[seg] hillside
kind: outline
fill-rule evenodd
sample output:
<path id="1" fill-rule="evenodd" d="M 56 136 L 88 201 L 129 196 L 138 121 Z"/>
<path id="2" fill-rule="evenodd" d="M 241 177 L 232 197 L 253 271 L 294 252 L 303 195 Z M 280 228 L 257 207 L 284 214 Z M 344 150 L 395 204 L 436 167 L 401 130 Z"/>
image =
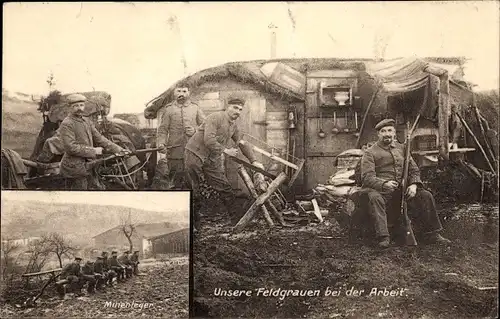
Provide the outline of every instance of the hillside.
<path id="1" fill-rule="evenodd" d="M 130 211 L 133 223 L 144 223 L 167 222 L 172 224 L 172 228 L 179 229 L 189 226 L 189 214 L 185 212 L 175 212 L 168 213 L 149 211 L 119 206 L 83 204 L 52 204 L 36 201 L 26 201 L 2 200 L 1 231 L 3 237 L 21 237 L 38 236 L 45 232 L 59 232 L 76 242 L 85 243 L 90 241 L 92 237 L 119 224 L 122 217 Z"/>

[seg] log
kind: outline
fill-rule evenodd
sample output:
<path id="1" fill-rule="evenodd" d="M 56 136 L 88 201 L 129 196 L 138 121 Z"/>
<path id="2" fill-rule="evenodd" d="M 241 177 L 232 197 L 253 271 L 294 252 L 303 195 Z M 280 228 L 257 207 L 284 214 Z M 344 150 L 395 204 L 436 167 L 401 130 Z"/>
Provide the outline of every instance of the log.
<path id="1" fill-rule="evenodd" d="M 59 268 L 55 269 L 49 270 L 33 273 L 27 273 L 22 275 L 22 277 L 30 277 L 42 275 L 47 274 L 54 274 L 52 273 L 62 271 L 62 268 Z"/>
<path id="2" fill-rule="evenodd" d="M 286 226 L 286 224 L 281 213 L 278 210 L 270 200 L 266 201 L 266 205 L 269 205 L 270 210 L 274 217 L 279 221 L 280 225 L 285 226 Z"/>
<path id="3" fill-rule="evenodd" d="M 482 146 L 479 142 L 477 138 L 474 134 L 470 128 L 467 123 L 460 114 L 457 113 L 457 115 L 466 129 L 467 131 L 471 136 L 477 145 L 486 161 L 492 173 L 496 176 L 496 171 L 493 167 Z"/>
<path id="4" fill-rule="evenodd" d="M 224 153 L 225 155 L 226 156 L 227 156 L 232 160 L 238 163 L 255 171 L 263 174 L 263 175 L 272 179 L 275 179 L 277 176 L 262 169 L 246 161 L 234 156 Z"/>
<path id="5" fill-rule="evenodd" d="M 258 208 L 262 206 L 269 198 L 287 179 L 287 175 L 283 172 L 278 175 L 276 179 L 271 182 L 266 192 L 260 195 L 255 201 L 236 225 L 235 224 L 234 231 L 237 232 L 242 230 L 254 216 Z"/>
<path id="6" fill-rule="evenodd" d="M 248 173 L 244 167 L 240 166 L 238 169 L 238 172 L 244 183 L 251 195 L 255 200 L 258 198 L 258 195 L 255 188 L 253 183 Z M 271 218 L 269 212 L 264 204 L 263 206 L 262 204 L 261 210 L 265 219 L 269 226 L 273 227 L 274 223 Z"/>

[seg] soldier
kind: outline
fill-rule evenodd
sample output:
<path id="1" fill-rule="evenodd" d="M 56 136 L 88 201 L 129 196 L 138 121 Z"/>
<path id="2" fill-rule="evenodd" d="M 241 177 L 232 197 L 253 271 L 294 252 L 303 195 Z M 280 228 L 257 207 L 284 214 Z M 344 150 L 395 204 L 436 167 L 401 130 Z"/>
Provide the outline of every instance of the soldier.
<path id="1" fill-rule="evenodd" d="M 87 290 L 88 293 L 91 294 L 95 292 L 96 282 L 96 278 L 94 270 L 94 266 L 93 262 L 89 260 L 85 264 L 82 268 L 82 273 L 81 278 L 83 283 L 86 282 L 88 283 Z"/>
<path id="2" fill-rule="evenodd" d="M 135 250 L 130 258 L 131 264 L 132 262 L 133 271 L 134 275 L 138 275 L 138 264 L 140 263 L 139 260 L 139 252 L 137 249 L 136 252 Z"/>
<path id="3" fill-rule="evenodd" d="M 96 290 L 102 290 L 104 287 L 107 280 L 107 277 L 104 268 L 103 257 L 99 255 L 94 263 L 94 270 L 96 281 Z"/>
<path id="4" fill-rule="evenodd" d="M 105 281 L 108 286 L 112 286 L 113 282 L 113 278 L 115 278 L 117 277 L 117 273 L 113 270 L 112 270 L 110 265 L 110 261 L 108 258 L 108 252 L 104 251 L 103 251 L 101 255 L 103 260 L 103 270 L 105 274 L 106 278 L 106 281 Z"/>
<path id="5" fill-rule="evenodd" d="M 185 155 L 185 165 L 188 179 L 192 187 L 195 198 L 195 206 L 200 204 L 199 192 L 200 184 L 204 182 L 213 187 L 220 195 L 227 210 L 231 217 L 235 217 L 235 207 L 234 202 L 235 196 L 232 188 L 225 174 L 223 162 L 223 152 L 235 157 L 239 150 L 235 148 L 228 148 L 231 139 L 235 142 L 251 163 L 263 169 L 263 165 L 255 160 L 253 150 L 246 144 L 240 144 L 241 136 L 235 121 L 239 118 L 245 103 L 242 99 L 234 98 L 229 98 L 226 110 L 213 113 L 209 115 L 195 133 L 189 140 L 186 146 Z M 198 208 L 193 210 L 194 216 L 195 228 L 199 227 Z"/>
<path id="6" fill-rule="evenodd" d="M 132 277 L 132 273 L 133 267 L 132 269 L 131 263 L 129 257 L 129 253 L 131 253 L 127 250 L 123 252 L 123 253 L 118 259 L 118 260 L 125 268 L 125 276 L 126 278 L 130 278 Z"/>
<path id="7" fill-rule="evenodd" d="M 59 128 L 59 132 L 63 147 L 65 152 L 60 163 L 60 171 L 62 176 L 66 177 L 67 181 L 66 188 L 71 189 L 88 190 L 88 180 L 90 173 L 85 164 L 89 159 L 95 159 L 97 155 L 101 155 L 104 148 L 114 153 L 124 152 L 124 149 L 107 139 L 99 133 L 92 123 L 91 120 L 84 116 L 84 112 L 86 97 L 80 94 L 75 94 L 68 96 L 71 113 L 64 119 Z M 94 148 L 94 144 L 100 146 Z"/>
<path id="8" fill-rule="evenodd" d="M 184 166 L 184 149 L 189 138 L 195 134 L 197 126 L 201 125 L 205 118 L 203 113 L 199 106 L 189 100 L 189 89 L 186 87 L 176 87 L 174 93 L 174 101 L 166 106 L 163 112 L 159 112 L 159 123 L 157 133 L 157 143 L 158 147 L 164 148 L 163 154 L 167 157 L 162 159 L 158 162 L 153 184 L 153 188 L 158 189 L 168 189 L 172 188 L 183 189 L 187 189 Z"/>
<path id="9" fill-rule="evenodd" d="M 388 223 L 398 223 L 400 215 L 399 209 L 401 204 L 401 191 L 405 192 L 408 199 L 408 207 L 409 216 L 428 242 L 444 244 L 451 242 L 438 233 L 443 229 L 437 213 L 433 196 L 430 192 L 424 189 L 420 176 L 420 172 L 418 167 L 411 157 L 410 158 L 407 187 L 406 191 L 401 189 L 400 184 L 403 175 L 404 155 L 404 145 L 397 142 L 396 137 L 395 121 L 391 119 L 386 119 L 379 122 L 375 127 L 378 132 L 378 141 L 366 150 L 361 160 L 361 178 L 363 187 L 362 191 L 368 203 L 368 212 L 374 221 L 376 234 L 379 248 L 387 248 L 390 244 L 390 235 L 388 229 Z"/>
<path id="10" fill-rule="evenodd" d="M 61 298 L 63 298 L 65 294 L 65 285 L 68 284 L 71 290 L 75 292 L 79 295 L 81 294 L 80 278 L 82 274 L 80 266 L 82 258 L 76 256 L 73 262 L 63 267 L 60 277 L 61 278 L 56 284 L 57 290 Z"/>
<path id="11" fill-rule="evenodd" d="M 111 259 L 110 259 L 109 263 L 111 270 L 112 270 L 117 273 L 117 280 L 118 282 L 122 282 L 125 278 L 125 266 L 121 264 L 117 258 L 117 253 L 116 251 L 112 251 Z"/>

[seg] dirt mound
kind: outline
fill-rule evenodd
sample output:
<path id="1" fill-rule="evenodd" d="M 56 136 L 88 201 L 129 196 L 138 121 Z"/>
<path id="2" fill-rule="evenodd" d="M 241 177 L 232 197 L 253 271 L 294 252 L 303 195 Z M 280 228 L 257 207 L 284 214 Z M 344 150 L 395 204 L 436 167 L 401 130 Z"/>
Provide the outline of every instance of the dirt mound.
<path id="1" fill-rule="evenodd" d="M 195 275 L 194 300 L 194 315 L 204 317 L 296 318 L 353 317 L 430 318 L 473 317 L 488 315 L 495 307 L 495 300 L 490 293 L 473 288 L 495 285 L 498 280 L 498 242 L 492 243 L 455 239 L 450 246 L 421 245 L 414 249 L 403 247 L 392 247 L 383 251 L 357 243 L 349 243 L 346 233 L 330 220 L 331 226 L 313 224 L 303 227 L 269 230 L 264 223 L 256 224 L 239 234 L 230 234 L 226 226 L 218 226 L 218 236 L 213 225 L 207 225 L 208 231 L 202 231 L 196 235 L 193 244 L 195 259 L 193 269 Z M 220 292 L 230 290 L 250 291 L 250 295 L 228 296 Z M 456 283 L 448 283 L 450 273 L 455 273 Z M 454 226 L 451 218 L 446 221 L 444 226 Z M 328 292 L 336 291 L 336 295 L 324 295 Z"/>

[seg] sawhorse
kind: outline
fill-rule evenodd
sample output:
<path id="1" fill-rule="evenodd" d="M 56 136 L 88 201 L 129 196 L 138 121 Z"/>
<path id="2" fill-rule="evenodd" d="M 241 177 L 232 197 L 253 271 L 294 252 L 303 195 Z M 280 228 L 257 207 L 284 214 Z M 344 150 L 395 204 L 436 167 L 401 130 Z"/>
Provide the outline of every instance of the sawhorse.
<path id="1" fill-rule="evenodd" d="M 291 163 L 277 156 L 255 146 L 251 145 L 252 149 L 276 162 L 283 164 L 293 169 L 294 173 L 290 179 L 284 172 L 279 173 L 277 176 L 250 163 L 237 157 L 229 156 L 230 159 L 242 165 L 239 167 L 238 172 L 244 183 L 254 200 L 253 204 L 250 207 L 245 214 L 234 227 L 234 232 L 240 232 L 255 216 L 258 211 L 261 210 L 265 219 L 269 226 L 275 226 L 270 216 L 269 210 L 282 226 L 286 225 L 281 214 L 269 199 L 284 183 L 288 181 L 288 185 L 292 185 L 297 178 L 302 168 L 305 161 L 301 158 L 298 164 Z M 262 174 L 273 181 L 268 186 L 266 191 L 260 195 L 258 195 L 251 178 L 245 168 L 245 167 Z M 241 140 L 240 143 L 249 143 Z"/>

